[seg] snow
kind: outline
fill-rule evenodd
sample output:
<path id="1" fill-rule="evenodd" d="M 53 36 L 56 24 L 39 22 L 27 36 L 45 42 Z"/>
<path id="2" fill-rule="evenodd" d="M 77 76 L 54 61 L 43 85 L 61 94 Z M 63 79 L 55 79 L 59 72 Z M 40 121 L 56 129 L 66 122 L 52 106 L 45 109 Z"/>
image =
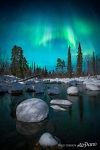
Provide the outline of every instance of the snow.
<path id="1" fill-rule="evenodd" d="M 79 89 L 77 87 L 73 86 L 69 87 L 68 86 L 67 93 L 69 95 L 78 95 L 79 93 Z"/>
<path id="2" fill-rule="evenodd" d="M 48 146 L 53 147 L 51 146 L 55 146 L 59 143 L 58 142 L 50 133 L 47 132 L 45 133 L 40 137 L 39 142 L 40 145 L 45 147 Z"/>
<path id="3" fill-rule="evenodd" d="M 51 105 L 50 107 L 56 110 L 66 111 L 66 109 L 61 107 L 58 105 Z"/>
<path id="4" fill-rule="evenodd" d="M 28 99 L 20 103 L 17 107 L 16 112 L 17 120 L 24 122 L 39 122 L 45 119 L 45 117 L 46 119 L 49 111 L 48 105 L 43 100 L 36 98 L 31 98 L 33 99 Z"/>
<path id="5" fill-rule="evenodd" d="M 70 86 L 72 86 L 67 89 L 68 94 L 73 95 L 78 95 L 80 90 L 81 89 L 75 89 L 77 88 L 76 85 L 81 85 L 79 86 L 84 87 L 88 90 L 96 91 L 100 90 L 100 75 L 92 76 L 81 77 L 65 78 L 56 78 L 50 79 L 52 78 L 43 79 L 39 79 L 33 78 L 35 79 L 29 79 L 23 82 L 18 82 L 21 81 L 20 79 L 12 75 L 1 75 L 0 78 L 0 93 L 5 93 L 7 92 L 13 94 L 13 93 L 18 94 L 18 93 L 20 94 L 24 92 L 22 91 L 26 91 L 40 93 L 44 93 L 44 92 L 46 88 L 46 84 L 44 83 L 50 84 L 50 86 L 47 90 L 48 94 L 60 94 L 61 92 L 60 86 L 57 85 L 57 83 L 64 83 L 67 87 Z M 56 85 L 53 84 L 56 83 Z M 73 87 L 75 88 L 70 88 Z"/>
<path id="6" fill-rule="evenodd" d="M 52 99 L 50 103 L 52 104 L 63 105 L 68 106 L 72 105 L 72 102 L 68 101 L 70 100 L 66 100 L 60 99 L 62 100 L 58 99 L 53 99 L 53 101 Z"/>

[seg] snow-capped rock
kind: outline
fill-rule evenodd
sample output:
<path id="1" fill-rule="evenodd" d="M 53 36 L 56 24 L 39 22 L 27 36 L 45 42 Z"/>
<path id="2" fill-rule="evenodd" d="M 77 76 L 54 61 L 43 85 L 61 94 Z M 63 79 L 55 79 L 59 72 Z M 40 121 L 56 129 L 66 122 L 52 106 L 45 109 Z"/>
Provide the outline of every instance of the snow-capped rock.
<path id="1" fill-rule="evenodd" d="M 95 91 L 99 91 L 100 89 L 99 87 L 93 84 L 86 84 L 86 89 L 88 90 Z"/>
<path id="2" fill-rule="evenodd" d="M 73 86 L 69 87 L 68 86 L 67 93 L 69 95 L 78 95 L 79 93 L 79 89 L 77 87 Z"/>
<path id="3" fill-rule="evenodd" d="M 73 105 L 71 104 L 73 103 L 68 100 L 66 100 L 60 99 L 62 100 L 58 99 L 54 99 L 49 102 L 52 104 L 54 104 L 67 106 Z"/>
<path id="4" fill-rule="evenodd" d="M 48 146 L 53 147 L 51 146 L 55 146 L 59 143 L 58 142 L 55 137 L 54 137 L 49 133 L 47 132 L 45 133 L 40 137 L 39 142 L 40 145 L 45 147 Z"/>
<path id="5" fill-rule="evenodd" d="M 31 98 L 33 99 L 28 99 L 20 103 L 17 107 L 16 112 L 17 120 L 24 122 L 39 122 L 45 119 L 45 117 L 46 119 L 49 111 L 48 105 L 43 100 L 36 98 Z"/>
<path id="6" fill-rule="evenodd" d="M 50 107 L 56 110 L 60 110 L 58 111 L 62 110 L 60 111 L 66 111 L 66 109 L 62 107 L 61 107 L 58 105 L 51 105 Z"/>
<path id="7" fill-rule="evenodd" d="M 60 91 L 59 87 L 55 86 L 48 89 L 48 94 L 52 94 L 56 95 L 60 93 Z"/>

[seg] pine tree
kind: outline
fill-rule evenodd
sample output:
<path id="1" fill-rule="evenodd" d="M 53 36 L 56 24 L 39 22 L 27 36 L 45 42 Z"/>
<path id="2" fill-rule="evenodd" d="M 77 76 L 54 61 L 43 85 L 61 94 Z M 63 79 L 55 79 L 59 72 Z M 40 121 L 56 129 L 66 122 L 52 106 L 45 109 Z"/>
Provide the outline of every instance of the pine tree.
<path id="1" fill-rule="evenodd" d="M 60 58 L 57 58 L 56 70 L 59 72 L 63 72 L 63 68 L 65 67 L 65 61 Z"/>
<path id="2" fill-rule="evenodd" d="M 92 63 L 93 71 L 93 75 L 95 75 L 96 71 L 95 73 L 96 69 L 96 61 L 94 51 L 93 53 Z"/>
<path id="3" fill-rule="evenodd" d="M 12 50 L 11 65 L 11 73 L 16 76 L 20 77 L 24 78 L 23 77 L 27 76 L 29 69 L 26 58 L 23 56 L 23 52 L 22 48 L 15 45 Z"/>
<path id="4" fill-rule="evenodd" d="M 34 61 L 34 75 L 36 70 L 36 65 Z"/>
<path id="5" fill-rule="evenodd" d="M 46 66 L 45 65 L 44 72 L 44 77 L 47 77 L 48 73 Z"/>
<path id="6" fill-rule="evenodd" d="M 68 52 L 68 59 L 67 68 L 68 76 L 71 77 L 72 77 L 72 68 L 71 55 L 70 47 L 69 45 Z"/>
<path id="7" fill-rule="evenodd" d="M 82 51 L 80 43 L 79 42 L 78 51 L 77 64 L 77 76 L 81 76 L 82 74 L 82 66 L 83 60 Z"/>

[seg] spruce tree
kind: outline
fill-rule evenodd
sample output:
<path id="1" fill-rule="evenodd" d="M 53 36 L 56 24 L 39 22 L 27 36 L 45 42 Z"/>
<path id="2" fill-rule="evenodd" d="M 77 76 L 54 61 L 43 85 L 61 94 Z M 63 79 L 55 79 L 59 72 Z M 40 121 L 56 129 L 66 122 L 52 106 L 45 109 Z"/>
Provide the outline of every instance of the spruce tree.
<path id="1" fill-rule="evenodd" d="M 23 52 L 22 48 L 15 45 L 12 50 L 11 65 L 11 73 L 16 76 L 20 77 L 24 78 L 23 77 L 27 76 L 29 69 L 26 58 L 23 56 Z"/>
<path id="2" fill-rule="evenodd" d="M 82 74 L 82 66 L 83 60 L 82 51 L 80 43 L 79 42 L 78 51 L 77 64 L 77 76 L 81 76 Z"/>
<path id="3" fill-rule="evenodd" d="M 34 61 L 34 75 L 36 71 L 36 65 Z"/>
<path id="4" fill-rule="evenodd" d="M 70 47 L 69 45 L 68 52 L 68 58 L 67 62 L 68 60 L 67 65 L 67 69 L 68 77 L 72 77 L 72 68 L 71 55 Z"/>
<path id="5" fill-rule="evenodd" d="M 93 71 L 93 75 L 97 74 L 96 73 L 96 61 L 94 51 L 93 53 L 92 63 Z"/>
<path id="6" fill-rule="evenodd" d="M 48 73 L 46 66 L 45 65 L 44 72 L 44 77 L 47 77 Z"/>

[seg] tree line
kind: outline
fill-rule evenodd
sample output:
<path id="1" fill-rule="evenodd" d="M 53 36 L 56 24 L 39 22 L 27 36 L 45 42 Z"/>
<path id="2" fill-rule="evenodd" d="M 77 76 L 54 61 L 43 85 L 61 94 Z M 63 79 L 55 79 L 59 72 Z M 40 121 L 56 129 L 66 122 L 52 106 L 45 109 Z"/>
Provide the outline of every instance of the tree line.
<path id="1" fill-rule="evenodd" d="M 79 76 L 90 75 L 95 75 L 100 74 L 100 57 L 95 55 L 94 51 L 91 57 L 91 55 L 86 55 L 88 56 L 83 57 L 83 54 L 80 42 L 78 46 L 77 57 L 77 61 L 76 66 L 74 69 L 72 63 L 71 49 L 70 45 L 68 48 L 68 52 L 67 57 L 68 55 L 67 62 L 65 65 L 65 61 L 60 58 L 57 58 L 56 69 L 56 70 L 60 76 L 65 72 L 65 75 L 68 77 L 78 76 L 79 78 Z"/>
<path id="2" fill-rule="evenodd" d="M 66 62 L 68 63 L 65 63 L 65 60 L 60 59 L 62 58 L 57 58 L 57 60 L 55 70 L 51 71 L 48 71 L 45 65 L 43 68 L 37 65 L 35 62 L 30 65 L 28 63 L 23 53 L 23 49 L 20 47 L 15 45 L 12 49 L 11 54 L 11 62 L 8 62 L 7 59 L 2 59 L 4 58 L 0 57 L 0 74 L 11 74 L 16 76 L 22 78 L 28 77 L 34 75 L 34 76 L 47 77 L 69 77 L 78 76 L 89 75 L 93 75 L 100 74 L 100 57 L 96 56 L 94 51 L 92 56 L 87 55 L 83 60 L 83 54 L 81 46 L 80 42 L 78 46 L 77 57 L 77 59 L 76 70 L 73 66 L 72 61 L 71 48 L 69 45 L 68 50 L 68 54 L 66 54 Z M 86 68 L 84 72 L 84 63 Z"/>

